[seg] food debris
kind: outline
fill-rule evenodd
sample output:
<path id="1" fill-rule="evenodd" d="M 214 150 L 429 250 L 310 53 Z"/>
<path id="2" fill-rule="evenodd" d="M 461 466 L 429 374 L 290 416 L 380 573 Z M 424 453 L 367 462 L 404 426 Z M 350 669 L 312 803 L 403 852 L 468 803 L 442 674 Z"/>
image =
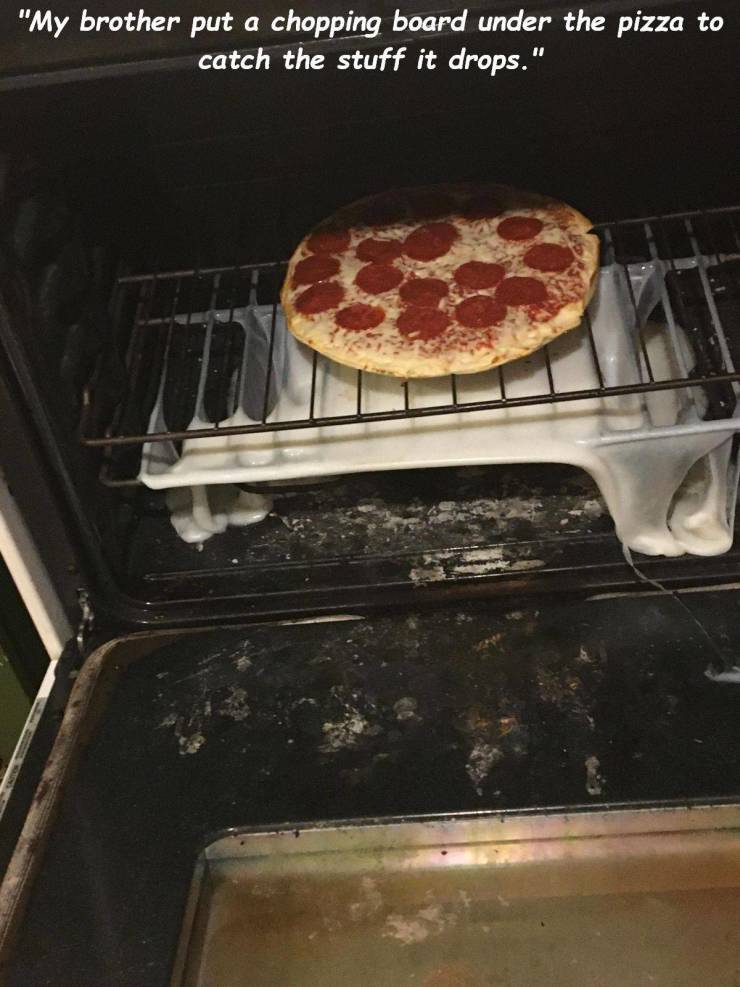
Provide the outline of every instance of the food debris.
<path id="1" fill-rule="evenodd" d="M 457 925 L 457 913 L 453 910 L 446 910 L 440 905 L 429 905 L 411 917 L 405 917 L 399 914 L 392 914 L 387 916 L 382 937 L 398 939 L 404 946 L 422 942 L 430 936 L 435 936 L 440 934 L 448 928 Z"/>
<path id="2" fill-rule="evenodd" d="M 182 735 L 178 737 L 178 741 L 179 753 L 182 755 L 193 754 L 200 750 L 206 742 L 206 738 L 202 733 L 198 732 L 186 737 Z"/>
<path id="3" fill-rule="evenodd" d="M 236 687 L 232 687 L 229 696 L 224 701 L 218 709 L 219 715 L 229 717 L 238 722 L 246 719 L 250 714 L 250 709 L 246 701 L 247 694 L 245 689 Z"/>
<path id="4" fill-rule="evenodd" d="M 483 795 L 482 785 L 495 765 L 504 759 L 504 754 L 499 748 L 482 741 L 477 741 L 471 750 L 466 763 L 466 772 L 479 796 Z"/>
<path id="5" fill-rule="evenodd" d="M 593 660 L 585 645 L 581 644 L 578 655 L 576 658 L 576 662 L 580 664 L 591 664 Z"/>
<path id="6" fill-rule="evenodd" d="M 503 631 L 499 631 L 484 639 L 477 643 L 474 647 L 474 651 L 479 652 L 485 651 L 490 647 L 497 647 L 505 638 L 505 634 Z"/>
<path id="7" fill-rule="evenodd" d="M 417 713 L 417 701 L 412 697 L 403 697 L 393 704 L 393 708 L 397 721 L 401 722 L 420 719 Z"/>
<path id="8" fill-rule="evenodd" d="M 436 562 L 425 556 L 424 560 L 426 564 L 424 567 L 415 567 L 410 570 L 409 575 L 410 580 L 416 584 L 421 584 L 431 582 L 441 581 L 445 579 L 446 575 L 444 570 L 440 563 Z"/>
<path id="9" fill-rule="evenodd" d="M 585 760 L 586 776 L 586 790 L 589 795 L 595 796 L 603 794 L 603 789 L 604 779 L 600 773 L 600 764 L 599 760 L 595 755 L 591 755 Z"/>
<path id="10" fill-rule="evenodd" d="M 409 578 L 416 584 L 421 584 L 452 579 L 462 576 L 484 576 L 509 571 L 529 571 L 543 568 L 546 563 L 541 559 L 531 558 L 505 557 L 505 547 L 496 545 L 491 547 L 462 551 L 455 549 L 442 551 L 422 556 L 422 565 L 410 569 Z"/>
<path id="11" fill-rule="evenodd" d="M 377 887 L 377 883 L 372 877 L 363 877 L 361 881 L 361 899 L 357 902 L 352 903 L 349 908 L 349 912 L 351 920 L 356 922 L 374 915 L 383 907 L 383 897 Z"/>
<path id="12" fill-rule="evenodd" d="M 322 731 L 325 738 L 319 749 L 326 753 L 336 752 L 356 745 L 369 726 L 368 722 L 357 709 L 349 708 L 344 719 L 336 721 L 327 721 L 322 724 Z"/>
<path id="13" fill-rule="evenodd" d="M 505 716 L 498 719 L 500 737 L 501 736 L 505 736 L 510 733 L 519 726 L 518 719 L 514 716 Z"/>

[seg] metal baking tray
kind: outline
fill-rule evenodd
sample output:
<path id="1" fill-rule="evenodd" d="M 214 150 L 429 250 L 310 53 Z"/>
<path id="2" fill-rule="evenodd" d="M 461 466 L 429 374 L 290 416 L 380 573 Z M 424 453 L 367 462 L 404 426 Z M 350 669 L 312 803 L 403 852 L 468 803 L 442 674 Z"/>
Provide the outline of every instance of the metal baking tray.
<path id="1" fill-rule="evenodd" d="M 231 832 L 208 845 L 198 859 L 171 987 L 372 987 L 559 987 L 692 987 L 699 983 L 733 987 L 740 982 L 740 806 L 646 809 L 566 814 L 478 814 Z"/>

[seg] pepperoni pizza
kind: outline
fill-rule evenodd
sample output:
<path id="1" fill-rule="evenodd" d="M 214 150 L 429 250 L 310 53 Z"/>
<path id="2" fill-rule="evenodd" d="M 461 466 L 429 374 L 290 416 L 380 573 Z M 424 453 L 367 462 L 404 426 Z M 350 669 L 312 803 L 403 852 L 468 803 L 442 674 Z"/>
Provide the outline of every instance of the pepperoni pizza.
<path id="1" fill-rule="evenodd" d="M 592 294 L 598 262 L 598 241 L 587 219 L 571 207 L 554 200 L 502 186 L 433 186 L 372 196 L 338 211 L 304 238 L 291 259 L 281 297 L 290 330 L 300 340 L 338 362 L 359 369 L 406 378 L 478 372 L 524 356 L 578 324 Z"/>

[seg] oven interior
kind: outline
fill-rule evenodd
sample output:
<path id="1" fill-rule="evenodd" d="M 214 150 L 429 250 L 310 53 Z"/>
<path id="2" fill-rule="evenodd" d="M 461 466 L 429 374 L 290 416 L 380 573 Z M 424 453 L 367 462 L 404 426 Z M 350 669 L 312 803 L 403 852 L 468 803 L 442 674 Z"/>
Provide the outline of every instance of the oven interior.
<path id="1" fill-rule="evenodd" d="M 693 34 L 663 38 L 636 35 L 628 46 L 597 34 L 580 47 L 576 66 L 567 39 L 553 35 L 534 84 L 525 86 L 520 73 L 473 80 L 467 73 L 355 73 L 338 81 L 335 73 L 203 74 L 192 69 L 132 74 L 8 92 L 3 98 L 10 141 L 3 184 L 5 343 L 41 455 L 56 477 L 64 532 L 76 551 L 67 582 L 92 586 L 102 606 L 131 621 L 193 620 L 205 601 L 212 615 L 354 608 L 477 592 L 636 585 L 595 484 L 578 468 L 551 464 L 383 471 L 271 489 L 273 511 L 257 526 L 227 529 L 200 545 L 185 544 L 172 528 L 164 494 L 137 483 L 143 442 L 164 359 L 169 360 L 168 427 L 174 434 L 188 427 L 203 354 L 203 326 L 194 313 L 235 310 L 251 299 L 274 312 L 285 260 L 307 228 L 343 203 L 385 188 L 450 181 L 500 181 L 562 197 L 593 219 L 616 264 L 700 255 L 707 259 L 708 288 L 689 272 L 674 269 L 670 296 L 691 334 L 709 420 L 732 416 L 740 302 L 740 215 L 727 208 L 738 198 L 729 126 L 735 112 L 730 48 Z M 727 580 L 737 568 L 733 551 L 717 558 L 642 559 L 640 565 L 650 577 L 674 586 Z M 228 369 L 234 365 L 234 325 L 226 318 L 212 338 L 206 399 L 212 423 L 228 416 Z M 495 547 L 507 564 L 481 573 L 464 564 L 470 553 Z M 43 549 L 50 541 L 45 511 L 27 517 Z M 413 573 L 441 563 L 446 578 L 420 587 Z M 712 305 L 720 306 L 729 349 L 722 350 L 710 319 Z M 8 458 L 21 462 L 25 439 L 9 434 Z M 460 36 L 435 40 L 441 55 L 459 49 Z M 270 380 L 257 400 L 266 412 L 272 399 Z M 362 419 L 363 381 L 357 380 L 357 416 Z M 448 405 L 458 400 L 453 379 Z"/>

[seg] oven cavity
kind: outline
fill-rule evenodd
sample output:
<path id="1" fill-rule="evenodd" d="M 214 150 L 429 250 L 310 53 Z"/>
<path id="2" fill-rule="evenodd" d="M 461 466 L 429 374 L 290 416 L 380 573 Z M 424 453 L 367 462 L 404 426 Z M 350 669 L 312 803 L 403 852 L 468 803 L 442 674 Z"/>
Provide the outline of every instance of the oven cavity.
<path id="1" fill-rule="evenodd" d="M 648 555 L 720 554 L 731 546 L 737 480 L 732 440 L 736 431 L 737 353 L 732 327 L 738 316 L 738 212 L 729 209 L 618 222 L 597 227 L 603 254 L 596 293 L 580 327 L 526 358 L 484 373 L 405 382 L 340 366 L 299 344 L 288 332 L 277 300 L 284 264 L 237 264 L 227 267 L 122 274 L 117 281 L 114 309 L 126 384 L 122 398 L 102 428 L 95 429 L 97 397 L 104 385 L 99 375 L 86 391 L 83 443 L 106 449 L 102 480 L 113 485 L 141 483 L 155 490 L 168 490 L 175 528 L 188 541 L 201 541 L 233 524 L 250 524 L 265 518 L 271 505 L 260 493 L 263 484 L 281 485 L 371 471 L 510 463 L 561 462 L 586 470 L 598 484 L 624 546 Z M 138 448 L 135 471 L 131 465 L 131 449 Z"/>

